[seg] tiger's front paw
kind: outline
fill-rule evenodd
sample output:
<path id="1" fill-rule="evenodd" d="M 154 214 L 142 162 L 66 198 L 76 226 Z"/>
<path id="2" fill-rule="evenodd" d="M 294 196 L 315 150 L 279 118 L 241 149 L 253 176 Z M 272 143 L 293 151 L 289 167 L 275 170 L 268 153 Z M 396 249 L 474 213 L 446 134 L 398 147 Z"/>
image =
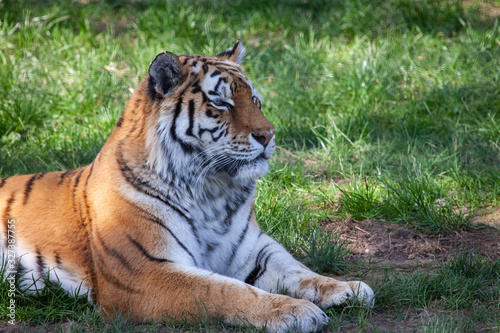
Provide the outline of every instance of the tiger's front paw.
<path id="1" fill-rule="evenodd" d="M 317 306 L 309 301 L 291 298 L 286 296 L 274 295 L 277 299 L 273 301 L 274 305 L 272 309 L 265 314 L 265 323 L 261 326 L 265 327 L 267 332 L 276 332 L 280 333 L 289 332 L 315 332 L 321 329 L 328 321 L 327 315 Z"/>
<path id="2" fill-rule="evenodd" d="M 339 305 L 349 300 L 357 300 L 366 306 L 372 308 L 375 302 L 373 290 L 365 283 L 360 281 L 355 281 L 345 282 L 322 276 L 315 276 L 317 277 L 303 279 L 300 283 L 300 288 L 303 293 L 301 298 L 309 300 L 317 304 L 320 308 L 325 309 L 335 305 Z"/>
<path id="3" fill-rule="evenodd" d="M 375 299 L 373 290 L 365 283 L 361 281 L 350 281 L 348 282 L 347 282 L 351 287 L 357 300 L 359 300 L 363 304 L 368 307 L 373 308 L 375 303 Z"/>

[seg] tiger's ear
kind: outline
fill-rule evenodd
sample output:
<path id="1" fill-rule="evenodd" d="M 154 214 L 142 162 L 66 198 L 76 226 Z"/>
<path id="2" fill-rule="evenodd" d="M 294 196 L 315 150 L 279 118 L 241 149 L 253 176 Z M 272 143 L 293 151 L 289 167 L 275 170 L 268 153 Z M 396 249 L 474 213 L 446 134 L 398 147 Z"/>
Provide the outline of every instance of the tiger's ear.
<path id="1" fill-rule="evenodd" d="M 170 52 L 165 52 L 156 56 L 149 68 L 149 91 L 152 97 L 169 97 L 183 81 L 184 76 L 183 73 L 183 67 L 178 57 Z"/>
<path id="2" fill-rule="evenodd" d="M 241 64 L 243 60 L 245 51 L 245 48 L 242 43 L 241 40 L 237 40 L 237 41 L 233 47 L 226 50 L 218 54 L 217 57 L 234 62 L 238 64 Z"/>

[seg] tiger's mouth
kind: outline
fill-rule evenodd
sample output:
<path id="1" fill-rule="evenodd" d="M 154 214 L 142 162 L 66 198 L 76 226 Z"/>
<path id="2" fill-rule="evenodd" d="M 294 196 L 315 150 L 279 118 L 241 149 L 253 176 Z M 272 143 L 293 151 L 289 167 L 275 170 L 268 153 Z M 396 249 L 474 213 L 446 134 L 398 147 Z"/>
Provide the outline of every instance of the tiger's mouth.
<path id="1" fill-rule="evenodd" d="M 267 155 L 266 152 L 267 151 L 263 151 L 257 158 L 258 160 L 258 158 L 262 158 L 266 160 L 268 160 L 269 159 L 271 155 Z"/>

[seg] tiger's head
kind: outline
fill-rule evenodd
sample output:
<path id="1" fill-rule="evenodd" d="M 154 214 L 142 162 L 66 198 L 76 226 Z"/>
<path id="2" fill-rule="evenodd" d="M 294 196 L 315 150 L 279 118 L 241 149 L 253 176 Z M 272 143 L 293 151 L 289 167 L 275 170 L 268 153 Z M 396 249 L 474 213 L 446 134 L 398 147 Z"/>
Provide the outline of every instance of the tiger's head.
<path id="1" fill-rule="evenodd" d="M 244 48 L 240 40 L 233 47 L 213 57 L 193 55 L 177 56 L 168 52 L 159 54 L 149 67 L 148 90 L 149 99 L 156 111 L 153 124 L 147 134 L 147 145 L 149 149 L 148 164 L 160 174 L 164 176 L 173 171 L 195 177 L 229 177 L 234 180 L 254 180 L 264 175 L 268 170 L 267 160 L 273 152 L 275 146 L 273 126 L 263 114 L 259 94 L 244 74 L 240 66 L 244 53 Z"/>

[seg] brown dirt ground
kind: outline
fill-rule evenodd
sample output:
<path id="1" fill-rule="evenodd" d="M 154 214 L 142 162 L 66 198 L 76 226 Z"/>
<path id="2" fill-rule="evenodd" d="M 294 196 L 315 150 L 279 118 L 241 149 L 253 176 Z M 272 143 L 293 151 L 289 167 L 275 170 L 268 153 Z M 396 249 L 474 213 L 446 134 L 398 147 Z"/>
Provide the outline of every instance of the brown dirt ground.
<path id="1" fill-rule="evenodd" d="M 339 223 L 331 223 L 324 226 L 325 230 L 340 234 L 340 239 L 346 241 L 356 257 L 384 260 L 403 264 L 408 261 L 415 260 L 431 260 L 435 259 L 444 260 L 455 252 L 463 250 L 474 250 L 483 255 L 495 259 L 500 258 L 500 231 L 493 226 L 500 222 L 500 210 L 490 214 L 493 216 L 498 216 L 498 220 L 485 224 L 487 218 L 480 217 L 484 224 L 479 224 L 461 232 L 444 236 L 430 236 L 419 233 L 409 228 L 395 224 L 367 219 L 362 221 L 351 220 Z"/>
<path id="2" fill-rule="evenodd" d="M 392 271 L 403 272 L 411 272 L 418 268 L 431 267 L 436 260 L 445 261 L 456 252 L 467 250 L 474 251 L 495 260 L 500 258 L 500 207 L 489 210 L 475 220 L 476 224 L 468 229 L 451 235 L 441 236 L 431 236 L 419 233 L 407 227 L 395 224 L 367 219 L 362 221 L 349 220 L 342 222 L 332 222 L 323 226 L 324 231 L 329 231 L 340 234 L 340 239 L 346 242 L 352 250 L 354 259 L 370 262 L 372 266 L 365 280 L 368 284 L 375 285 L 381 280 L 384 270 L 379 267 L 391 267 Z M 375 331 L 388 332 L 419 332 L 423 324 L 429 322 L 434 316 L 443 315 L 452 317 L 461 316 L 454 312 L 434 312 L 430 309 L 421 310 L 409 309 L 402 318 L 396 318 L 385 312 L 380 312 L 375 309 L 368 320 L 376 329 L 361 327 L 356 323 L 352 322 L 342 328 L 341 332 L 371 332 Z M 482 332 L 480 327 L 477 332 Z"/>

